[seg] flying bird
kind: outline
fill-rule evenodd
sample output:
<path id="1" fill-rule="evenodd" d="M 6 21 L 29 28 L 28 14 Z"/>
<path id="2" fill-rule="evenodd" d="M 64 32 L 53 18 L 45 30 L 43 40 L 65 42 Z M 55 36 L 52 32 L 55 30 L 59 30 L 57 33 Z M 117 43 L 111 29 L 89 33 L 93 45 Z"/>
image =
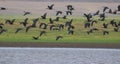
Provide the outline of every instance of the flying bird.
<path id="1" fill-rule="evenodd" d="M 57 11 L 56 16 L 60 15 L 61 13 L 62 15 L 62 11 Z"/>
<path id="2" fill-rule="evenodd" d="M 57 36 L 56 39 L 56 41 L 63 38 L 63 36 Z"/>
<path id="3" fill-rule="evenodd" d="M 54 4 L 50 5 L 49 4 L 47 9 L 52 10 L 53 10 L 53 8 Z"/>
<path id="4" fill-rule="evenodd" d="M 38 40 L 39 38 L 39 36 L 33 36 L 34 41 L 35 40 Z"/>
<path id="5" fill-rule="evenodd" d="M 45 36 L 46 32 L 47 31 L 41 31 L 39 36 L 42 36 L 44 34 Z"/>
<path id="6" fill-rule="evenodd" d="M 103 31 L 103 35 L 108 35 L 110 33 L 107 31 Z"/>
<path id="7" fill-rule="evenodd" d="M 45 14 L 41 16 L 42 19 L 46 19 L 47 13 L 43 13 Z"/>
<path id="8" fill-rule="evenodd" d="M 17 28 L 17 30 L 15 32 L 16 35 L 19 31 L 23 30 L 23 28 Z"/>
<path id="9" fill-rule="evenodd" d="M 108 9 L 110 8 L 106 6 L 103 8 L 103 12 L 104 12 Z"/>
<path id="10" fill-rule="evenodd" d="M 29 14 L 31 14 L 31 12 L 28 12 L 24 11 L 24 15 L 22 16 L 25 16 Z"/>

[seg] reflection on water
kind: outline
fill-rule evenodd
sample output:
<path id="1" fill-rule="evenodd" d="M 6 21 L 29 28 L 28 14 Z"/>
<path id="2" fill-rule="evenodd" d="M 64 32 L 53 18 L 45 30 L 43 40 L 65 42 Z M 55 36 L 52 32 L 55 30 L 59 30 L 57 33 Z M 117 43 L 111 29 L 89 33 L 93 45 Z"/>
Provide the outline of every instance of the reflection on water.
<path id="1" fill-rule="evenodd" d="M 120 50 L 118 49 L 89 49 L 73 48 L 0 48 L 0 64 L 120 64 Z"/>

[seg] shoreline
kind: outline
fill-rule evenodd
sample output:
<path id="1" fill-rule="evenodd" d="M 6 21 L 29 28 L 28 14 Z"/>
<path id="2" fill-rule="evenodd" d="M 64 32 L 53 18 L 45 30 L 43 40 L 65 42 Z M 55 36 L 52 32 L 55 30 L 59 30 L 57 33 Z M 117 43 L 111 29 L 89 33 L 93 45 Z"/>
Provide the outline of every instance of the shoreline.
<path id="1" fill-rule="evenodd" d="M 4 42 L 2 43 L 0 43 L 0 47 L 38 47 L 42 48 L 40 47 L 51 48 L 105 48 L 112 49 L 110 48 L 115 49 L 120 49 L 120 43 L 14 43 L 16 42 L 12 43 L 8 43 Z"/>

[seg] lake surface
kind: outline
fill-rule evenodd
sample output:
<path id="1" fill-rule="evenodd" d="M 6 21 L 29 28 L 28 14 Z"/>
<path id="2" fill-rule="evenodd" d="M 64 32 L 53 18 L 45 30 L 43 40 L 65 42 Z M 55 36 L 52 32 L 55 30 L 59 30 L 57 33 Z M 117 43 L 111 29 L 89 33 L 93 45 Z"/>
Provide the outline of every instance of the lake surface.
<path id="1" fill-rule="evenodd" d="M 120 49 L 97 49 L 81 48 L 7 48 L 3 47 L 5 48 L 0 48 L 0 64 L 120 64 Z"/>

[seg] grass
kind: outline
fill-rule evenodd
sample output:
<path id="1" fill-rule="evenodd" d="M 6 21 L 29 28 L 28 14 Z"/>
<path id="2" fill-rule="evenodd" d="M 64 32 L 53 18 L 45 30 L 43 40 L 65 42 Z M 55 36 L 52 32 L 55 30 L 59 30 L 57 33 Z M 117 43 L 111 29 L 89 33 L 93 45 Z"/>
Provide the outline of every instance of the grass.
<path id="1" fill-rule="evenodd" d="M 90 30 L 88 29 L 90 28 L 85 29 L 84 26 L 85 21 L 86 23 L 86 19 L 83 17 L 77 17 L 73 18 L 74 20 L 73 19 L 73 24 L 75 27 L 74 31 L 75 31 L 74 35 L 69 35 L 67 34 L 68 32 L 66 27 L 64 30 L 58 31 L 50 31 L 49 28 L 45 31 L 47 32 L 45 36 L 44 34 L 43 36 L 38 39 L 40 40 L 35 40 L 31 37 L 34 36 L 35 36 L 39 35 L 40 31 L 44 29 L 39 29 L 38 27 L 41 22 L 44 22 L 49 24 L 48 18 L 47 20 L 40 19 L 38 23 L 37 24 L 37 28 L 34 28 L 30 29 L 30 30 L 27 34 L 25 31 L 25 27 L 24 27 L 18 23 L 21 21 L 24 21 L 22 20 L 26 18 L 24 17 L 20 18 L 16 16 L 17 17 L 13 17 L 16 18 L 16 23 L 15 21 L 14 25 L 5 24 L 3 28 L 6 29 L 8 29 L 8 31 L 0 35 L 0 42 L 11 42 L 9 43 L 16 42 L 20 42 L 20 43 L 24 42 L 28 43 L 30 42 L 45 43 L 59 43 L 59 42 L 63 43 L 67 42 L 68 43 L 120 43 L 120 30 L 119 32 L 115 32 L 114 33 L 113 28 L 110 24 L 108 28 L 109 29 L 106 29 L 102 28 L 102 23 L 109 23 L 111 19 L 112 20 L 114 18 L 110 17 L 112 18 L 108 18 L 104 21 L 97 21 L 99 22 L 92 27 L 96 27 L 101 30 L 97 31 L 93 31 L 95 32 L 89 35 L 87 35 L 86 31 Z M 70 16 L 69 18 L 65 20 L 61 19 L 60 20 L 60 21 L 54 23 L 57 24 L 63 24 L 70 19 L 72 18 Z M 24 30 L 19 32 L 20 33 L 15 34 L 16 28 L 19 28 L 22 27 L 24 28 Z M 102 35 L 102 30 L 106 30 L 110 31 L 110 34 L 108 35 Z M 11 19 L 11 17 L 3 18 L 3 15 L 0 19 L 0 22 L 3 23 L 5 22 L 5 19 Z M 63 36 L 63 39 L 58 40 L 58 41 L 55 40 L 56 36 L 57 36 L 59 35 Z M 32 24 L 32 19 L 34 18 L 30 18 L 28 22 L 30 23 L 28 25 Z M 116 21 L 120 21 L 120 18 L 115 18 Z M 93 18 L 97 20 L 99 18 L 97 17 Z M 56 17 L 51 17 L 54 18 Z"/>

